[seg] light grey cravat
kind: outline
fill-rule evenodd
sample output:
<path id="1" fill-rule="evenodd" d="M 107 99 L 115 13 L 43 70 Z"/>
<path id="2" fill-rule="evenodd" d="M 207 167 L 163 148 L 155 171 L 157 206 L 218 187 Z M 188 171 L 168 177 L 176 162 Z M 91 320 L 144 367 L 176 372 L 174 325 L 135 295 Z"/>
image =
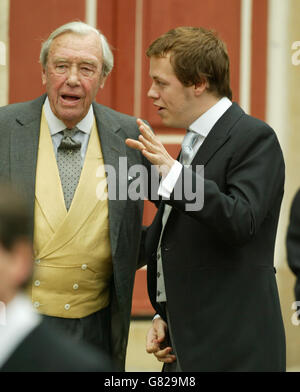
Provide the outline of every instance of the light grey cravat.
<path id="1" fill-rule="evenodd" d="M 77 142 L 72 138 L 78 130 L 76 127 L 70 130 L 66 128 L 63 132 L 64 136 L 62 139 L 57 151 L 57 162 L 62 186 L 64 195 L 65 203 L 67 210 L 69 210 L 75 191 L 77 187 L 81 172 L 81 152 L 80 154 L 81 143 Z"/>
<path id="2" fill-rule="evenodd" d="M 182 149 L 181 152 L 180 161 L 183 165 L 187 165 L 191 163 L 193 156 L 193 148 L 199 136 L 199 134 L 194 132 L 195 131 L 187 130 L 187 132 L 183 140 L 181 145 Z"/>

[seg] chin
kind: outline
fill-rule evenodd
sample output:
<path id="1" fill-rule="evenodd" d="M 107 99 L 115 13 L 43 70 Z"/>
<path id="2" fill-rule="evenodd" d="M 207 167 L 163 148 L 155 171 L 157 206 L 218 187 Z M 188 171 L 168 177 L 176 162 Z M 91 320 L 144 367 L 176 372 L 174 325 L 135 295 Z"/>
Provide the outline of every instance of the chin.
<path id="1" fill-rule="evenodd" d="M 85 116 L 81 113 L 77 113 L 70 111 L 66 112 L 60 114 L 62 115 L 59 117 L 64 123 L 69 122 L 77 123 Z"/>
<path id="2" fill-rule="evenodd" d="M 167 127 L 174 128 L 179 128 L 179 126 L 171 121 L 167 121 L 166 119 L 166 121 L 162 120 L 163 125 Z"/>

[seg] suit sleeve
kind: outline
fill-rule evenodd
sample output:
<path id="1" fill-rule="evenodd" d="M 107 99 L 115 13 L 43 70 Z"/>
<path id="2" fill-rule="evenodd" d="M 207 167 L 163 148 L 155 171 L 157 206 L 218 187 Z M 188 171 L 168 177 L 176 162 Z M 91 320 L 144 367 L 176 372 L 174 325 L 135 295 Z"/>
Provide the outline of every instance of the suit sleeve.
<path id="1" fill-rule="evenodd" d="M 165 201 L 182 212 L 205 224 L 222 237 L 225 241 L 235 245 L 241 245 L 249 240 L 256 234 L 267 215 L 272 212 L 272 207 L 281 202 L 283 193 L 284 175 L 284 163 L 282 153 L 275 132 L 267 125 L 261 122 L 261 126 L 245 130 L 236 139 L 227 141 L 231 144 L 231 154 L 223 161 L 215 159 L 214 165 L 220 165 L 219 172 L 224 176 L 222 190 L 216 180 L 205 178 L 205 171 L 198 171 L 193 168 L 185 168 L 171 196 L 170 201 Z M 192 208 L 193 203 L 200 208 L 193 210 L 187 211 Z M 185 195 L 189 195 L 189 201 Z"/>
<path id="2" fill-rule="evenodd" d="M 287 244 L 287 256 L 288 264 L 291 269 L 296 276 L 295 293 L 295 297 L 297 301 L 300 301 L 300 189 L 296 194 L 292 203 L 290 214 L 290 220 L 287 233 L 286 246 Z"/>

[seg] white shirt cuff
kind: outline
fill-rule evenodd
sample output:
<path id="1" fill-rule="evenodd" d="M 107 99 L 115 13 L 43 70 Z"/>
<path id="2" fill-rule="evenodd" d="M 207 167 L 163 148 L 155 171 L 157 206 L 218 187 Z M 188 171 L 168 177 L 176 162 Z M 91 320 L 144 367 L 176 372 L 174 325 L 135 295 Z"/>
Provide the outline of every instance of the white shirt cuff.
<path id="1" fill-rule="evenodd" d="M 161 317 L 159 314 L 155 314 L 152 320 L 153 321 L 158 318 L 162 318 Z"/>
<path id="2" fill-rule="evenodd" d="M 180 175 L 182 170 L 182 164 L 177 161 L 175 161 L 168 174 L 164 179 L 162 179 L 159 185 L 158 191 L 158 195 L 163 197 L 167 199 L 169 199 L 171 194 Z"/>

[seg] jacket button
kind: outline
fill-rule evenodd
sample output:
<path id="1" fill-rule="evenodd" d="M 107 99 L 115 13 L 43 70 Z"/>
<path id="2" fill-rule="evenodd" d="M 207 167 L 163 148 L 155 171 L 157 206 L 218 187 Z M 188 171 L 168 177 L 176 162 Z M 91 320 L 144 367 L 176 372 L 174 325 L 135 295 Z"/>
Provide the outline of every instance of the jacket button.
<path id="1" fill-rule="evenodd" d="M 34 283 L 35 286 L 38 287 L 40 286 L 40 281 L 38 280 L 37 279 Z"/>
<path id="2" fill-rule="evenodd" d="M 69 310 L 70 309 L 70 305 L 68 304 L 67 304 L 64 306 L 65 310 Z"/>
<path id="3" fill-rule="evenodd" d="M 86 270 L 87 268 L 87 264 L 82 264 L 81 268 L 82 270 Z"/>
<path id="4" fill-rule="evenodd" d="M 73 289 L 76 290 L 80 287 L 79 286 L 76 282 L 73 286 Z"/>

